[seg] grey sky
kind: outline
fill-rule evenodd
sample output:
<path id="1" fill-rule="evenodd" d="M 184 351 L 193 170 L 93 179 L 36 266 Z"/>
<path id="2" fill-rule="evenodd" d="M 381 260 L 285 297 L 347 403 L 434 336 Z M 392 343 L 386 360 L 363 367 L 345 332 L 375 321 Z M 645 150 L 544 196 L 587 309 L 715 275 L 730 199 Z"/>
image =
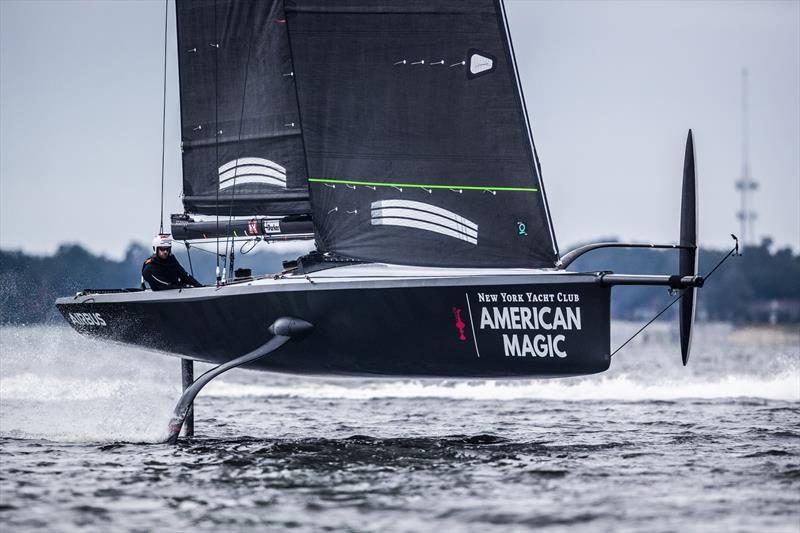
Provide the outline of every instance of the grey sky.
<path id="1" fill-rule="evenodd" d="M 727 247 L 729 232 L 738 232 L 738 196 L 732 185 L 741 172 L 740 68 L 750 70 L 750 156 L 752 173 L 762 186 L 755 197 L 757 236 L 771 235 L 779 246 L 800 246 L 800 2 L 582 2 L 508 1 L 508 8 L 521 73 L 561 251 L 577 242 L 610 235 L 632 240 L 673 242 L 677 237 L 680 177 L 686 129 L 695 130 L 700 182 L 701 244 Z M 94 251 L 119 257 L 131 240 L 147 241 L 158 228 L 161 151 L 161 117 L 164 3 L 160 1 L 34 1 L 0 0 L 0 247 L 39 253 L 52 252 L 61 242 L 81 242 Z M 167 110 L 166 213 L 180 212 L 180 163 L 174 23 L 171 6 Z"/>

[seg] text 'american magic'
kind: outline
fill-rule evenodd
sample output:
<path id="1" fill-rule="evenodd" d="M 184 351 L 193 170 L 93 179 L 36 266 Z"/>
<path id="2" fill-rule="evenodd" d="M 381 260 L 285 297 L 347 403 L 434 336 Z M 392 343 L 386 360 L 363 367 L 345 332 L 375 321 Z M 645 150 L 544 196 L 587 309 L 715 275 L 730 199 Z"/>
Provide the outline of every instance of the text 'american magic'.
<path id="1" fill-rule="evenodd" d="M 532 334 L 522 333 L 503 333 L 502 337 L 505 356 L 526 357 L 567 357 L 567 350 L 564 344 L 567 337 L 563 334 L 557 334 L 552 332 L 582 330 L 580 306 L 552 306 L 548 305 L 538 306 L 490 306 L 481 307 L 479 326 L 480 330 L 532 331 Z M 494 294 L 478 293 L 478 300 L 483 303 L 540 302 L 578 302 L 577 294 L 535 294 L 531 293 L 515 294 Z"/>

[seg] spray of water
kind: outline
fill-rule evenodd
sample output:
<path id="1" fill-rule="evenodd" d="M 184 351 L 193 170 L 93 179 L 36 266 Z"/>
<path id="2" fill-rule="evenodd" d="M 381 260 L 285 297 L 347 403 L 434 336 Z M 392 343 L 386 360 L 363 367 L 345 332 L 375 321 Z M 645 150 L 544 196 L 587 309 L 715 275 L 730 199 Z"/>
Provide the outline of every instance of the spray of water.
<path id="1" fill-rule="evenodd" d="M 107 441 L 156 442 L 166 437 L 166 424 L 180 389 L 178 360 L 134 349 L 87 339 L 64 327 L 0 328 L 0 434 L 11 437 L 40 438 L 61 441 Z"/>

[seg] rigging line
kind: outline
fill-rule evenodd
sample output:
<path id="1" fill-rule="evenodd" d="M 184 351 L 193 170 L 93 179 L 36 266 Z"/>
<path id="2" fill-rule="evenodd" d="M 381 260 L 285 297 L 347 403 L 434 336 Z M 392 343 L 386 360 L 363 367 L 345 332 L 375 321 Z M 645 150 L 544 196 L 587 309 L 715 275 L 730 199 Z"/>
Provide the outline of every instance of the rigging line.
<path id="1" fill-rule="evenodd" d="M 503 17 L 506 34 L 508 38 L 512 61 L 517 80 L 518 90 L 521 100 L 525 117 L 528 135 L 538 178 L 541 189 L 546 214 L 555 254 L 557 259 L 560 255 L 560 253 L 545 190 L 544 180 L 542 176 L 541 167 L 533 137 L 528 110 L 516 59 L 512 36 L 505 6 L 504 0 L 500 0 L 499 3 Z"/>
<path id="2" fill-rule="evenodd" d="M 683 289 L 680 294 L 663 309 L 649 321 L 623 343 L 615 350 L 611 353 L 609 357 L 612 357 L 636 337 L 677 302 L 686 295 L 687 289 Z M 736 244 L 734 246 L 723 259 L 718 262 L 717 264 L 703 279 L 707 281 L 713 274 L 729 257 L 735 253 L 738 255 L 738 240 L 734 235 L 730 235 L 736 240 Z"/>
<path id="3" fill-rule="evenodd" d="M 677 297 L 672 301 L 649 321 L 644 325 L 635 333 L 630 337 L 621 345 L 615 350 L 611 353 L 609 357 L 612 357 L 630 342 L 664 313 L 683 297 L 686 293 L 686 289 L 683 289 L 678 297 Z"/>
<path id="4" fill-rule="evenodd" d="M 192 262 L 190 249 L 190 245 L 189 243 L 185 241 L 184 243 L 186 248 L 187 254 L 188 259 L 190 267 L 190 274 L 194 277 L 193 267 Z"/>
<path id="5" fill-rule="evenodd" d="M 166 81 L 167 71 L 167 47 L 168 25 L 168 10 L 169 0 L 165 0 L 164 49 L 163 74 L 163 87 L 162 110 L 162 138 L 161 171 L 160 216 L 159 234 L 164 234 L 164 192 L 165 170 L 165 135 L 166 113 L 166 95 L 167 85 Z"/>
<path id="6" fill-rule="evenodd" d="M 252 44 L 254 39 L 255 28 L 255 24 L 252 24 L 248 45 L 247 56 L 245 64 L 244 82 L 242 92 L 239 129 L 236 147 L 236 151 L 237 157 L 231 191 L 231 199 L 229 213 L 229 217 L 226 231 L 225 260 L 227 262 L 228 247 L 229 241 L 231 250 L 231 270 L 233 267 L 233 256 L 235 248 L 234 243 L 234 238 L 231 234 L 232 215 L 236 193 L 236 182 L 239 170 L 239 162 L 238 157 L 243 129 L 243 120 L 245 109 L 246 94 L 249 71 L 249 63 L 251 55 Z"/>
<path id="7" fill-rule="evenodd" d="M 218 64 L 219 40 L 217 22 L 217 0 L 214 0 L 214 37 L 215 41 L 214 45 L 214 88 L 215 96 L 214 103 L 215 125 L 214 132 L 216 173 L 219 167 L 219 145 L 218 122 Z M 216 270 L 215 274 L 217 285 L 219 285 L 221 280 L 219 264 L 220 263 L 219 256 L 219 184 L 217 184 L 216 191 L 215 207 L 216 223 Z"/>
<path id="8" fill-rule="evenodd" d="M 247 240 L 241 245 L 240 249 L 240 253 L 241 255 L 245 255 L 251 252 L 261 240 L 258 236 L 252 242 L 252 244 L 248 250 L 244 251 L 245 247 L 252 241 Z"/>
<path id="9" fill-rule="evenodd" d="M 303 125 L 302 113 L 299 100 L 298 77 L 292 76 L 290 82 L 292 84 L 295 100 L 294 99 L 300 130 L 300 137 L 303 153 L 303 163 L 305 171 L 304 178 L 310 178 L 308 159 L 308 153 L 305 140 L 305 132 Z M 294 55 L 292 45 L 292 40 L 289 35 L 290 27 L 284 6 L 283 19 L 281 19 L 285 26 L 286 42 L 288 43 L 289 59 L 291 66 L 291 71 L 295 73 L 295 68 Z M 314 236 L 315 248 L 321 251 L 325 251 L 330 248 L 323 240 L 323 234 L 321 234 L 314 225 Z M 314 200 L 314 194 L 313 189 L 306 180 L 306 189 L 308 193 L 310 202 L 313 206 Z M 287 186 L 288 184 L 288 175 L 287 177 Z"/>
<path id="10" fill-rule="evenodd" d="M 215 252 L 210 250 L 207 250 L 201 247 L 195 246 L 193 246 L 192 249 L 205 253 L 214 255 L 218 255 L 220 254 L 215 254 Z"/>
<path id="11" fill-rule="evenodd" d="M 365 181 L 345 180 L 314 178 L 309 178 L 308 182 L 339 184 L 362 185 L 376 187 L 397 187 L 439 189 L 458 189 L 469 190 L 492 191 L 532 192 L 538 192 L 538 188 L 512 187 L 492 187 L 480 186 L 448 185 L 419 184 L 397 183 L 386 183 Z"/>
<path id="12" fill-rule="evenodd" d="M 732 233 L 731 236 L 735 242 L 734 248 L 705 276 L 706 281 L 722 264 L 725 261 L 732 255 L 739 255 L 739 247 L 738 238 Z"/>

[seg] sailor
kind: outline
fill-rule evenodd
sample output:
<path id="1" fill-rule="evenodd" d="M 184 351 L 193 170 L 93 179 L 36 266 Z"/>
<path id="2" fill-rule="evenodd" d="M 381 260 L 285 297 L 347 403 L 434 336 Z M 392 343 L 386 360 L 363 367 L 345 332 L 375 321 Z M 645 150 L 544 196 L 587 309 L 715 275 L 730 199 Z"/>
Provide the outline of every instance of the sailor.
<path id="1" fill-rule="evenodd" d="M 153 248 L 154 254 L 145 260 L 142 269 L 142 277 L 150 286 L 153 291 L 183 288 L 187 286 L 202 287 L 201 283 L 185 271 L 171 251 L 172 247 L 172 240 L 169 234 L 159 234 L 153 238 Z"/>

